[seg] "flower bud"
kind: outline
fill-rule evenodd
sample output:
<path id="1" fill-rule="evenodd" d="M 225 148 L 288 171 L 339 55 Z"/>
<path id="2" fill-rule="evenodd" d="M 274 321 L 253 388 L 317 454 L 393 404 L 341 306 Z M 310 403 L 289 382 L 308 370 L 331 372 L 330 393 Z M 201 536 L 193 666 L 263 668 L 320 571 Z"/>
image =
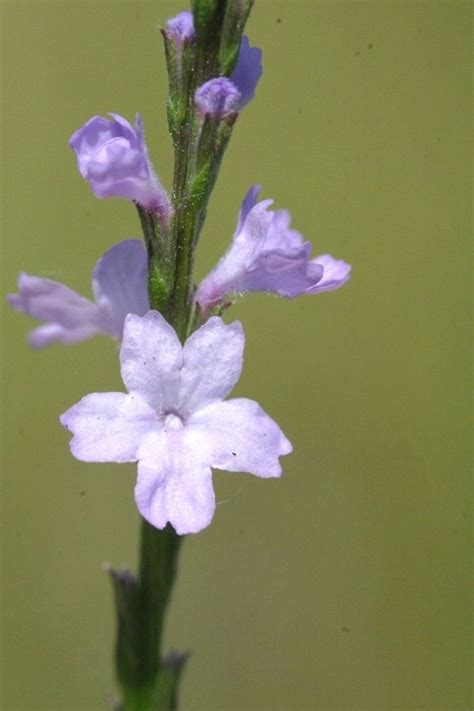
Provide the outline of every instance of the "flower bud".
<path id="1" fill-rule="evenodd" d="M 157 213 L 166 225 L 170 209 L 168 197 L 152 168 L 143 136 L 143 124 L 141 118 L 137 113 L 134 127 L 120 115 L 111 113 L 112 121 L 99 116 L 94 116 L 72 135 L 68 145 L 76 152 L 79 172 L 89 183 L 94 194 L 99 198 L 114 197 L 122 197 L 139 203 L 146 211 Z"/>
<path id="2" fill-rule="evenodd" d="M 195 104 L 201 116 L 208 116 L 219 119 L 238 113 L 240 105 L 241 94 L 235 85 L 227 78 L 221 77 L 210 80 L 197 89 L 195 96 Z"/>
<path id="3" fill-rule="evenodd" d="M 184 11 L 167 21 L 164 31 L 168 37 L 172 38 L 176 46 L 177 45 L 181 45 L 194 39 L 195 35 L 195 31 L 193 17 L 191 12 Z"/>

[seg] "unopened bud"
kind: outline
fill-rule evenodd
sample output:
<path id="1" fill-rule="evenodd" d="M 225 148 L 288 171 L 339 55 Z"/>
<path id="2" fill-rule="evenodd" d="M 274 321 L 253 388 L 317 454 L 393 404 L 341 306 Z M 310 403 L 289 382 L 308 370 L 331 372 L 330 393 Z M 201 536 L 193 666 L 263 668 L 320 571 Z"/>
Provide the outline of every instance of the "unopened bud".
<path id="1" fill-rule="evenodd" d="M 228 78 L 221 77 L 210 80 L 197 89 L 195 96 L 195 104 L 199 112 L 203 116 L 208 116 L 219 119 L 239 112 L 241 95 L 238 89 Z"/>
<path id="2" fill-rule="evenodd" d="M 184 11 L 167 21 L 166 26 L 164 30 L 167 35 L 174 41 L 176 45 L 181 45 L 195 38 L 195 30 L 192 12 Z"/>

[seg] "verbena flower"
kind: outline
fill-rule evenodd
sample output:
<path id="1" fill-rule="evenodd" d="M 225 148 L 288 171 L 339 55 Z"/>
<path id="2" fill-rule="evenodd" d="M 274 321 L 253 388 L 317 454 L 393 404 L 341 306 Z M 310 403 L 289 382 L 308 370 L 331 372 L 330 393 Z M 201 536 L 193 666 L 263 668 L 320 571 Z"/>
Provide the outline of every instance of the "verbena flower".
<path id="1" fill-rule="evenodd" d="M 207 310 L 221 303 L 227 295 L 258 291 L 275 293 L 289 298 L 305 294 L 337 289 L 349 279 L 351 266 L 326 254 L 310 259 L 312 246 L 310 242 L 304 241 L 300 233 L 290 228 L 290 215 L 286 210 L 269 211 L 272 200 L 256 202 L 260 190 L 260 186 L 252 186 L 242 204 L 237 227 L 232 243 L 225 255 L 198 287 L 195 298 L 203 310 Z"/>
<path id="2" fill-rule="evenodd" d="M 239 379 L 243 362 L 244 334 L 239 321 L 226 326 L 218 316 L 211 318 L 187 340 L 183 348 L 174 330 L 157 311 L 149 311 L 144 317 L 129 315 L 126 320 L 120 356 L 122 378 L 129 393 L 99 393 L 88 395 L 61 416 L 61 423 L 73 433 L 70 450 L 78 460 L 93 462 L 138 462 L 138 477 L 135 490 L 137 507 L 144 518 L 159 529 L 170 522 L 178 534 L 195 533 L 206 527 L 213 517 L 215 506 L 211 467 L 234 472 L 245 471 L 264 478 L 281 476 L 281 468 L 278 457 L 290 453 L 291 445 L 278 426 L 254 401 L 241 398 L 223 401 Z"/>
<path id="3" fill-rule="evenodd" d="M 8 301 L 13 308 L 46 323 L 32 331 L 29 336 L 29 343 L 36 348 L 42 348 L 56 341 L 69 344 L 84 340 L 101 333 L 120 339 L 122 335 L 124 321 L 127 313 L 144 314 L 149 308 L 147 289 L 147 256 L 143 244 L 137 240 L 126 240 L 112 247 L 95 265 L 92 276 L 92 286 L 95 302 L 90 301 L 65 285 L 49 279 L 21 273 L 18 279 L 18 293 L 7 295 Z"/>
<path id="4" fill-rule="evenodd" d="M 157 213 L 165 225 L 168 220 L 170 208 L 168 197 L 152 167 L 143 135 L 143 121 L 138 113 L 133 127 L 126 119 L 115 113 L 110 113 L 111 121 L 99 116 L 94 116 L 70 137 L 69 145 L 76 153 L 79 172 L 89 183 L 94 194 L 99 198 L 122 197 L 137 202 L 147 211 Z"/>

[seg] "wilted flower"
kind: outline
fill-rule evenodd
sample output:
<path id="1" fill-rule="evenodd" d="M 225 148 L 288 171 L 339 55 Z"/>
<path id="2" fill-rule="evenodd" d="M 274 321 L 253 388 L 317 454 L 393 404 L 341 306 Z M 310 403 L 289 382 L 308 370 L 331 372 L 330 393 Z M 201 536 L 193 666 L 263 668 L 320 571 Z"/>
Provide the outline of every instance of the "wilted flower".
<path id="1" fill-rule="evenodd" d="M 79 172 L 90 184 L 92 190 L 98 198 L 121 197 L 138 202 L 145 210 L 159 214 L 163 224 L 167 224 L 170 210 L 169 199 L 154 171 L 148 156 L 148 150 L 144 142 L 142 118 L 137 114 L 134 128 L 126 119 L 115 113 L 110 113 L 112 122 L 99 116 L 94 116 L 72 135 L 69 144 L 76 154 Z"/>
<path id="2" fill-rule="evenodd" d="M 142 317 L 130 315 L 126 319 L 120 356 L 122 378 L 129 393 L 95 393 L 85 397 L 61 416 L 61 423 L 73 433 L 70 450 L 77 459 L 92 462 L 138 462 L 138 476 L 135 492 L 136 502 L 141 515 L 157 528 L 164 528 L 169 521 L 178 534 L 194 533 L 206 527 L 213 517 L 215 506 L 211 467 L 235 472 L 244 471 L 264 478 L 281 476 L 281 468 L 278 458 L 291 452 L 291 445 L 278 426 L 254 401 L 241 398 L 223 401 L 239 379 L 243 361 L 244 335 L 239 321 L 226 326 L 219 317 L 214 317 L 192 334 L 183 347 L 174 330 L 157 311 L 151 311 Z"/>
<path id="3" fill-rule="evenodd" d="M 286 210 L 269 211 L 272 200 L 256 202 L 261 187 L 253 186 L 247 194 L 242 204 L 237 227 L 231 246 L 217 265 L 198 287 L 195 298 L 203 310 L 207 310 L 221 303 L 226 295 L 255 291 L 270 292 L 289 298 L 304 294 L 337 289 L 349 279 L 351 266 L 326 254 L 310 259 L 312 246 L 310 242 L 304 241 L 300 233 L 290 228 L 290 215 Z"/>
<path id="4" fill-rule="evenodd" d="M 18 294 L 9 294 L 7 298 L 12 307 L 46 323 L 33 330 L 29 336 L 30 344 L 35 348 L 42 348 L 56 341 L 67 344 L 85 340 L 97 334 L 107 334 L 117 339 L 121 339 L 125 317 L 128 313 L 143 314 L 149 309 L 147 290 L 147 256 L 143 244 L 137 240 L 126 240 L 112 247 L 95 265 L 92 276 L 92 286 L 95 302 L 90 301 L 65 285 L 52 280 L 21 273 L 18 279 Z"/>

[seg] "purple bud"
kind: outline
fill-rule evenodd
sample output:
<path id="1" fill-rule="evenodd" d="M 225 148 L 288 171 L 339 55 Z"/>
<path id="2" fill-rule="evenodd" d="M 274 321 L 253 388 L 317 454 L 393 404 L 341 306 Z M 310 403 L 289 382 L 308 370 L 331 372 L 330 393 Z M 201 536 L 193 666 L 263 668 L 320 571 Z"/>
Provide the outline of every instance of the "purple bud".
<path id="1" fill-rule="evenodd" d="M 99 198 L 114 197 L 122 197 L 139 203 L 148 211 L 158 213 L 166 225 L 170 209 L 166 193 L 154 172 L 148 156 L 148 152 L 143 136 L 143 126 L 141 118 L 137 113 L 134 127 L 120 115 L 111 113 L 112 121 L 99 116 L 94 116 L 72 135 L 68 145 L 76 152 L 79 172 L 89 183 L 94 194 Z"/>
<path id="2" fill-rule="evenodd" d="M 168 35 L 174 40 L 176 44 L 183 44 L 184 42 L 192 40 L 195 36 L 194 22 L 192 12 L 184 11 L 173 17 L 167 21 L 165 30 Z"/>
<path id="3" fill-rule="evenodd" d="M 195 103 L 199 113 L 203 116 L 209 115 L 216 118 L 221 118 L 233 114 L 238 113 L 240 105 L 241 94 L 235 85 L 229 79 L 221 77 L 210 80 L 197 89 L 195 96 Z"/>

